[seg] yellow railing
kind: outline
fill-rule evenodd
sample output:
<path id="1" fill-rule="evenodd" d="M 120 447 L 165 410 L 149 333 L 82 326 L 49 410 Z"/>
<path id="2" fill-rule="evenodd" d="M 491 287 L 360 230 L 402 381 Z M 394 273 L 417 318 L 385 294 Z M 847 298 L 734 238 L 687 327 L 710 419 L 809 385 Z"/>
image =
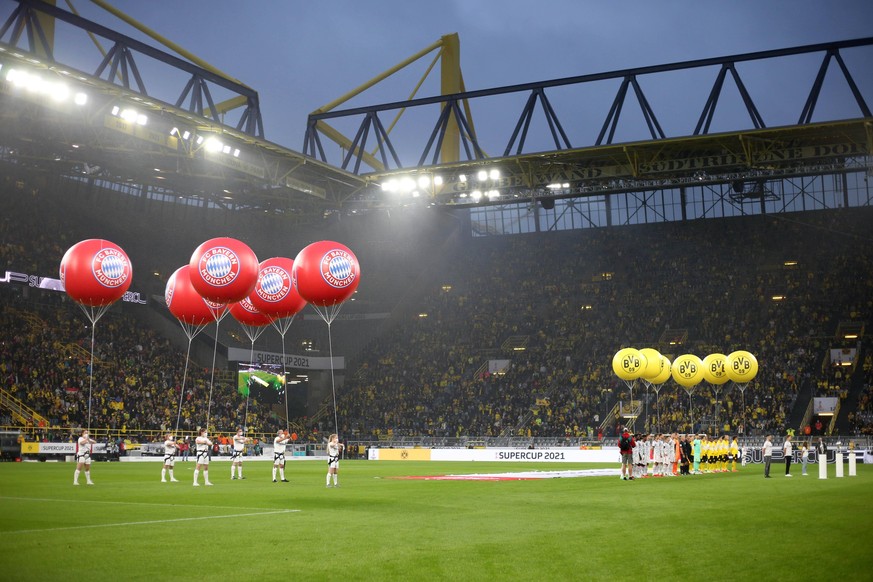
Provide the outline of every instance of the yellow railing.
<path id="1" fill-rule="evenodd" d="M 138 448 L 140 443 L 153 442 L 163 442 L 168 431 L 162 430 L 145 430 L 125 431 L 117 429 L 98 428 L 92 427 L 90 431 L 90 436 L 99 442 L 109 439 L 115 440 L 121 438 L 125 442 L 127 449 Z M 53 443 L 71 440 L 79 435 L 82 427 L 63 427 L 53 426 L 48 428 L 13 426 L 0 426 L 0 431 L 19 431 L 27 441 L 42 440 L 51 434 Z M 272 443 L 275 433 L 251 432 L 245 435 L 262 443 L 267 442 Z M 192 439 L 197 436 L 196 431 L 181 431 L 176 432 L 172 431 L 177 441 L 187 436 Z M 210 438 L 215 443 L 216 437 L 224 436 L 231 437 L 236 433 L 228 431 L 215 431 L 210 433 Z"/>
<path id="2" fill-rule="evenodd" d="M 29 426 L 40 427 L 40 425 L 45 426 L 49 424 L 47 420 L 7 391 L 0 389 L 0 408 L 9 411 L 14 421 L 25 427 Z"/>

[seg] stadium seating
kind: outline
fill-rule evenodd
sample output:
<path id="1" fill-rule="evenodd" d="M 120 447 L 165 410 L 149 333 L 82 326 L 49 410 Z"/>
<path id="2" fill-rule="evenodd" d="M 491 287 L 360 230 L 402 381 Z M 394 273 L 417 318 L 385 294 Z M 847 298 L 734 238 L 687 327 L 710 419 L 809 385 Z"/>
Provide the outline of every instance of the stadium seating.
<path id="1" fill-rule="evenodd" d="M 630 399 L 629 388 L 611 373 L 611 357 L 621 346 L 652 347 L 671 357 L 688 352 L 700 355 L 744 349 L 756 354 L 761 372 L 743 394 L 730 383 L 718 396 L 704 383 L 690 396 L 670 381 L 656 395 L 637 383 L 633 399 L 644 398 L 647 416 L 638 422 L 671 430 L 701 430 L 736 433 L 744 421 L 749 435 L 785 430 L 804 385 L 814 394 L 858 399 L 851 421 L 859 434 L 873 431 L 869 354 L 863 368 L 864 386 L 856 393 L 823 362 L 840 320 L 869 321 L 873 308 L 873 249 L 857 237 L 873 223 L 870 209 L 853 209 L 482 238 L 457 237 L 438 246 L 439 233 L 409 231 L 396 235 L 409 238 L 408 253 L 398 252 L 396 236 L 380 239 L 364 228 L 347 228 L 352 249 L 358 242 L 374 268 L 362 260 L 363 276 L 372 278 L 377 297 L 363 297 L 358 307 L 392 312 L 388 324 L 349 359 L 350 369 L 338 393 L 337 412 L 342 434 L 363 440 L 387 435 L 579 437 L 597 433 L 616 401 Z M 60 426 L 79 426 L 86 420 L 90 331 L 84 317 L 61 295 L 5 285 L 0 323 L 19 332 L 8 334 L 0 347 L 1 386 Z M 174 426 L 186 358 L 169 341 L 121 310 L 113 310 L 98 324 L 91 424 L 126 433 Z M 52 274 L 67 246 L 92 235 L 89 228 L 72 226 L 65 212 L 34 214 L 27 199 L 5 196 L 1 223 L 0 266 L 21 272 Z M 206 417 L 210 370 L 195 365 L 189 369 L 181 423 L 191 431 Z M 211 411 L 214 424 L 226 431 L 241 423 L 242 405 L 234 386 L 216 386 Z M 397 277 L 396 266 L 414 264 L 427 249 L 439 248 L 439 271 L 408 290 Z M 147 256 L 148 269 L 170 273 L 189 245 L 172 255 L 127 249 L 131 256 Z M 268 433 L 285 422 L 253 402 L 248 410 L 249 426 Z M 312 431 L 330 431 L 332 416 L 315 419 Z M 508 369 L 489 373 L 488 361 L 509 360 Z M 669 345 L 673 330 L 682 330 L 683 344 Z M 152 281 L 150 293 L 162 293 L 163 281 Z M 16 190 L 8 179 L 3 188 Z"/>

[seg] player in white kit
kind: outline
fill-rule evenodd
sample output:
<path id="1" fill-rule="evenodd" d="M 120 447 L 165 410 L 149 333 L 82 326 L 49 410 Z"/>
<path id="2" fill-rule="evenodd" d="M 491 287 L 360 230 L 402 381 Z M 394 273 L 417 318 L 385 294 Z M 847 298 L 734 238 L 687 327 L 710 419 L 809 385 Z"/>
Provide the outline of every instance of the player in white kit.
<path id="1" fill-rule="evenodd" d="M 638 445 L 634 450 L 634 469 L 635 477 L 638 479 L 645 477 L 646 470 L 647 436 L 641 435 L 636 435 L 635 439 L 636 439 Z"/>
<path id="2" fill-rule="evenodd" d="M 285 467 L 285 455 L 287 444 L 290 439 L 290 436 L 287 431 L 280 429 L 274 439 L 274 462 L 272 472 L 272 476 L 273 482 L 277 482 L 277 468 L 282 482 L 289 482 L 285 477 L 284 469 Z"/>
<path id="3" fill-rule="evenodd" d="M 78 481 L 81 470 L 85 470 L 86 484 L 90 485 L 94 484 L 90 476 L 91 457 L 92 445 L 97 442 L 89 437 L 89 431 L 86 429 L 81 432 L 81 434 L 77 441 L 76 452 L 75 456 L 77 465 L 74 474 L 74 485 L 79 485 Z"/>
<path id="4" fill-rule="evenodd" d="M 175 459 L 178 447 L 173 435 L 168 433 L 164 442 L 164 460 L 161 472 L 161 482 L 167 482 L 166 476 L 169 472 L 170 482 L 178 482 L 173 473 L 174 469 Z"/>
<path id="5" fill-rule="evenodd" d="M 237 470 L 239 479 L 244 479 L 242 468 L 243 457 L 245 452 L 245 445 L 252 440 L 244 436 L 242 428 L 238 428 L 237 432 L 233 439 L 231 458 L 231 479 L 236 479 L 235 472 Z"/>
<path id="6" fill-rule="evenodd" d="M 204 484 L 208 486 L 212 485 L 208 477 L 208 470 L 210 458 L 210 450 L 213 444 L 211 440 L 209 439 L 205 428 L 201 428 L 198 436 L 195 440 L 196 462 L 193 485 L 199 486 L 198 480 L 200 471 L 203 470 L 204 480 Z"/>
<path id="7" fill-rule="evenodd" d="M 331 488 L 331 476 L 333 476 L 333 487 L 339 487 L 337 473 L 339 460 L 341 452 L 344 448 L 343 444 L 338 442 L 338 435 L 334 433 L 330 435 L 327 446 L 328 462 L 328 471 L 326 481 L 326 486 Z"/>

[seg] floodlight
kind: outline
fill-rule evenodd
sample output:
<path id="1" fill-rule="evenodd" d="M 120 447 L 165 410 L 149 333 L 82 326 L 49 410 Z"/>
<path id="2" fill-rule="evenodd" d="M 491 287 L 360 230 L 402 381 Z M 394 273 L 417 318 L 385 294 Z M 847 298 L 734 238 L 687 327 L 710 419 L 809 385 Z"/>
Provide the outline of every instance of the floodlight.
<path id="1" fill-rule="evenodd" d="M 221 151 L 223 147 L 221 141 L 214 137 L 210 137 L 205 140 L 204 146 L 207 151 L 215 153 Z"/>
<path id="2" fill-rule="evenodd" d="M 418 177 L 417 182 L 418 186 L 422 189 L 426 189 L 430 184 L 430 179 L 426 176 L 423 175 Z"/>
<path id="3" fill-rule="evenodd" d="M 478 171 L 477 176 L 478 181 L 483 182 L 487 180 L 488 178 L 488 172 L 485 170 L 482 170 Z"/>
<path id="4" fill-rule="evenodd" d="M 399 186 L 400 192 L 405 193 L 411 192 L 415 187 L 415 181 L 410 177 L 407 176 L 400 179 Z"/>
<path id="5" fill-rule="evenodd" d="M 500 171 L 497 169 L 491 169 L 489 173 L 489 178 L 492 180 L 498 180 L 500 177 Z"/>
<path id="6" fill-rule="evenodd" d="M 49 83 L 45 85 L 50 98 L 57 102 L 65 101 L 69 96 L 70 92 L 69 87 L 62 83 Z"/>

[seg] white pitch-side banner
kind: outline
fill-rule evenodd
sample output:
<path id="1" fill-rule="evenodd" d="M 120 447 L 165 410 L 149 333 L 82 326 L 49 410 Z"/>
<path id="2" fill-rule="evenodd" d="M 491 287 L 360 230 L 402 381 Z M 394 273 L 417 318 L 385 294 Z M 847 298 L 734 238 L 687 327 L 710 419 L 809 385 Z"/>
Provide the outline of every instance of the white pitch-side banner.
<path id="1" fill-rule="evenodd" d="M 527 449 L 501 448 L 469 449 L 435 448 L 430 450 L 430 461 L 467 461 L 528 462 L 533 463 L 552 462 L 599 463 L 620 462 L 620 456 L 618 447 L 605 447 L 597 450 L 573 448 Z M 370 448 L 368 454 L 369 460 L 379 460 L 382 449 Z M 397 449 L 383 449 L 392 453 L 383 456 L 398 459 Z M 421 457 L 410 455 L 410 460 Z"/>
<path id="2" fill-rule="evenodd" d="M 76 443 L 52 443 L 38 442 L 39 454 L 55 454 L 74 455 L 76 452 Z M 101 454 L 106 453 L 106 443 L 98 443 L 93 445 L 92 446 L 92 454 L 94 453 Z"/>

